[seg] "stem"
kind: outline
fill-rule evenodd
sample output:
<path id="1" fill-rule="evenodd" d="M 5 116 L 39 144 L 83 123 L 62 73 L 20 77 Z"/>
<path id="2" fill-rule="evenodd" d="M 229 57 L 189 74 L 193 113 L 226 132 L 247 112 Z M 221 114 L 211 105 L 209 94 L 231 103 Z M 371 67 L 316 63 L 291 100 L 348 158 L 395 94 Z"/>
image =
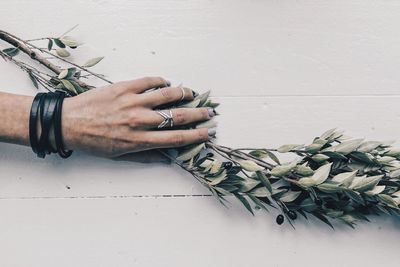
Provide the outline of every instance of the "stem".
<path id="1" fill-rule="evenodd" d="M 61 73 L 62 69 L 49 61 L 41 55 L 32 50 L 29 46 L 33 46 L 32 45 L 21 39 L 7 32 L 0 30 L 0 39 L 18 48 L 23 52 L 28 55 L 31 59 L 35 60 L 53 72 L 57 75 Z M 76 82 L 83 88 L 89 89 L 93 88 L 93 87 L 77 79 L 73 78 L 75 82 Z M 39 51 L 43 51 L 39 49 Z M 35 46 L 32 47 L 36 48 Z"/>

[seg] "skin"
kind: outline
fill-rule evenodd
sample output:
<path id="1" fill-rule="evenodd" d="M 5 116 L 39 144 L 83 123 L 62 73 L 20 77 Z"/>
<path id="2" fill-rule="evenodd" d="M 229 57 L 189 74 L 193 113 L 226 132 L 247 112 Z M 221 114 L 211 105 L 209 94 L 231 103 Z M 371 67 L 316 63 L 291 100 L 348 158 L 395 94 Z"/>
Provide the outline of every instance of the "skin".
<path id="1" fill-rule="evenodd" d="M 91 90 L 77 96 L 65 99 L 62 111 L 62 133 L 64 142 L 67 149 L 80 150 L 97 156 L 145 162 L 154 161 L 165 161 L 165 157 L 154 149 L 160 148 L 177 147 L 209 140 L 215 133 L 210 136 L 207 128 L 180 130 L 168 127 L 157 131 L 157 127 L 164 119 L 154 110 L 163 105 L 175 103 L 181 100 L 182 94 L 181 88 L 175 87 L 169 87 L 169 82 L 161 77 L 148 77 L 129 81 L 124 81 Z M 0 141 L 23 145 L 30 146 L 28 127 L 29 115 L 33 97 L 4 93 L 0 93 Z M 174 125 L 178 125 L 209 120 L 215 113 L 208 108 L 176 108 L 172 109 Z M 184 100 L 191 100 L 195 97 L 192 90 L 184 87 Z M 53 144 L 54 136 L 50 136 Z"/>

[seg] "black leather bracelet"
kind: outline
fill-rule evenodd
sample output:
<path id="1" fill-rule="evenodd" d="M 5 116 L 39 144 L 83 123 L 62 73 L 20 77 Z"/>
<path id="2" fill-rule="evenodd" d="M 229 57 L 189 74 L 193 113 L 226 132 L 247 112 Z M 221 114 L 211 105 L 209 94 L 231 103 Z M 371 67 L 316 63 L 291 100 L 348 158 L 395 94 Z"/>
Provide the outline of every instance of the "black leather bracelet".
<path id="1" fill-rule="evenodd" d="M 38 150 L 38 144 L 37 127 L 37 123 L 40 107 L 43 101 L 44 101 L 45 93 L 38 93 L 34 98 L 30 112 L 29 126 L 29 130 L 30 144 L 32 149 L 35 154 L 37 154 Z"/>
<path id="2" fill-rule="evenodd" d="M 64 98 L 66 97 L 66 93 L 62 91 L 57 91 L 58 94 L 60 94 L 59 99 L 56 106 L 54 124 L 55 141 L 57 149 L 57 151 L 60 157 L 65 158 L 70 157 L 73 151 L 71 150 L 65 150 L 65 146 L 63 142 L 62 133 L 62 123 L 61 125 L 62 119 L 62 109 Z"/>
<path id="3" fill-rule="evenodd" d="M 43 93 L 38 93 L 33 100 L 30 114 L 29 125 L 30 142 L 33 152 L 37 154 L 37 157 L 44 158 L 46 154 L 57 153 L 63 158 L 69 157 L 73 151 L 67 151 L 62 140 L 62 130 L 61 123 L 62 107 L 63 101 L 66 95 L 63 91 L 56 91 L 55 92 Z M 56 148 L 53 148 L 49 139 L 50 135 L 50 131 L 53 125 Z M 39 139 L 37 135 L 37 124 L 38 118 L 40 121 L 41 133 Z"/>

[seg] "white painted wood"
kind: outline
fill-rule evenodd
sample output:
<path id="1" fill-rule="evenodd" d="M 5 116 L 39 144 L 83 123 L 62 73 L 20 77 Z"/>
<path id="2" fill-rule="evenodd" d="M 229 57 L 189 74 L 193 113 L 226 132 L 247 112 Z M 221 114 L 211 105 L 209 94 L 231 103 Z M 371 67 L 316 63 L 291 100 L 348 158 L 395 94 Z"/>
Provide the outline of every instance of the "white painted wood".
<path id="1" fill-rule="evenodd" d="M 371 139 L 395 139 L 400 136 L 399 79 L 400 52 L 399 17 L 400 5 L 398 1 L 368 0 L 327 1 L 193 0 L 146 1 L 108 0 L 32 1 L 25 0 L 4 2 L 0 10 L 1 28 L 27 38 L 59 34 L 75 24 L 81 24 L 72 34 L 86 43 L 72 56 L 77 63 L 102 54 L 107 58 L 93 70 L 107 74 L 114 81 L 148 75 L 161 75 L 202 91 L 212 89 L 213 99 L 222 103 L 218 110 L 218 143 L 233 146 L 260 146 L 275 147 L 284 143 L 305 143 L 328 128 L 336 127 L 347 130 L 349 135 Z M 314 221 L 309 224 L 299 220 L 296 232 L 287 225 L 279 228 L 274 222 L 274 214 L 259 213 L 253 218 L 235 201 L 228 211 L 211 197 L 156 197 L 160 195 L 208 194 L 192 177 L 177 168 L 163 164 L 144 164 L 109 160 L 78 153 L 68 160 L 61 160 L 54 156 L 43 160 L 35 158 L 29 148 L 0 143 L 0 266 L 244 266 L 306 266 L 397 266 L 400 259 L 396 250 L 399 236 L 399 222 L 390 218 L 374 219 L 372 224 L 363 224 L 355 231 L 345 228 L 332 231 Z M 0 62 L 0 90 L 31 95 L 35 93 L 27 76 L 11 64 Z"/>
<path id="2" fill-rule="evenodd" d="M 312 224 L 308 225 L 300 223 L 295 231 L 288 226 L 277 226 L 269 214 L 261 213 L 254 217 L 237 208 L 227 210 L 209 198 L 127 199 L 106 199 L 0 200 L 0 207 L 2 218 L 0 222 L 0 245 L 2 266 L 27 266 L 31 267 L 54 266 L 66 267 L 73 266 L 116 266 L 120 267 L 135 266 L 191 266 L 195 267 L 210 266 L 328 266 L 358 266 L 371 267 L 383 265 L 388 266 L 397 266 L 399 258 L 396 245 L 400 237 L 399 222 L 391 219 L 374 221 L 369 225 L 362 225 L 355 231 L 348 228 L 340 228 L 335 231 L 331 230 L 312 220 Z"/>

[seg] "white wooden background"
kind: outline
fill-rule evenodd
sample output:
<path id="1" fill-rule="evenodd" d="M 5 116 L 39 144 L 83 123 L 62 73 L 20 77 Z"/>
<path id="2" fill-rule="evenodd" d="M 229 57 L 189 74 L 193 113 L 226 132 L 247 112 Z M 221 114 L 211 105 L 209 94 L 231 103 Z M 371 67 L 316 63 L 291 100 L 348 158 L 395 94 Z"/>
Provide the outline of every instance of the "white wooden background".
<path id="1" fill-rule="evenodd" d="M 400 74 L 400 1 L 381 0 L 293 1 L 251 0 L 132 0 L 2 1 L 0 9 L 0 27 L 26 38 L 58 35 L 75 24 L 81 24 L 72 35 L 84 41 L 86 45 L 77 50 L 74 59 L 80 63 L 93 56 L 105 55 L 107 59 L 94 70 L 108 74 L 113 81 L 149 75 L 161 75 L 201 91 L 212 89 L 212 97 L 223 104 L 217 109 L 222 115 L 218 117 L 218 142 L 225 145 L 273 147 L 285 143 L 305 143 L 328 128 L 337 127 L 347 130 L 349 135 L 371 139 L 395 139 L 400 137 Z M 339 227 L 335 232 L 317 222 L 308 223 L 299 219 L 295 232 L 289 225 L 277 226 L 274 221 L 276 214 L 257 213 L 253 218 L 236 202 L 227 210 L 211 197 L 159 197 L 163 194 L 208 194 L 192 177 L 177 168 L 163 164 L 144 164 L 103 159 L 79 153 L 66 160 L 53 156 L 38 160 L 28 147 L 0 144 L 0 266 L 97 266 L 378 266 L 399 266 L 400 221 L 389 218 L 373 218 L 372 224 L 362 224 L 355 230 Z M 35 91 L 26 75 L 12 65 L 0 62 L 0 90 L 33 95 Z"/>

